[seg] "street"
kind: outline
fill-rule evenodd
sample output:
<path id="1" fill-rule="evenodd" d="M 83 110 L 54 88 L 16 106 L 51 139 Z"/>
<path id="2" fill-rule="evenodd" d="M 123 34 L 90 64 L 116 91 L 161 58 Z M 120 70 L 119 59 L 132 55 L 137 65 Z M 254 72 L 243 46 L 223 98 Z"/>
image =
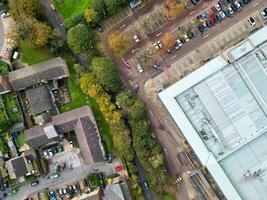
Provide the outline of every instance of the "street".
<path id="1" fill-rule="evenodd" d="M 72 169 L 68 169 L 68 170 L 61 173 L 59 178 L 55 179 L 39 178 L 39 183 L 37 186 L 31 187 L 28 183 L 23 185 L 18 188 L 18 190 L 17 194 L 8 197 L 8 200 L 16 200 L 23 199 L 41 191 L 54 190 L 72 183 L 76 182 L 86 176 L 90 173 L 97 172 L 102 172 L 106 174 L 107 175 L 111 175 L 113 172 L 113 165 L 106 162 L 100 162 L 102 163 L 97 163 L 90 165 L 83 165 L 79 167 Z"/>

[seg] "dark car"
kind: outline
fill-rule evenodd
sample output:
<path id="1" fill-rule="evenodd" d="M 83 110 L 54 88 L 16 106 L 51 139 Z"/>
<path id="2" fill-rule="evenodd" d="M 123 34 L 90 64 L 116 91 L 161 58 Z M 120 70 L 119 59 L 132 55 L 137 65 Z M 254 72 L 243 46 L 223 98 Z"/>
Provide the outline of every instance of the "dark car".
<path id="1" fill-rule="evenodd" d="M 186 43 L 186 40 L 184 38 L 180 38 L 181 43 L 184 44 Z"/>
<path id="2" fill-rule="evenodd" d="M 244 4 L 249 4 L 251 1 L 252 0 L 243 0 Z"/>
<path id="3" fill-rule="evenodd" d="M 87 187 L 88 186 L 88 182 L 87 179 L 83 179 L 83 183 L 84 187 Z"/>
<path id="4" fill-rule="evenodd" d="M 105 31 L 103 29 L 98 23 L 97 27 L 98 31 L 102 33 L 103 32 Z"/>
<path id="5" fill-rule="evenodd" d="M 191 0 L 192 4 L 195 5 L 201 0 Z"/>
<path id="6" fill-rule="evenodd" d="M 221 15 L 220 14 L 216 14 L 216 18 L 219 23 L 222 19 Z"/>
<path id="7" fill-rule="evenodd" d="M 29 184 L 33 187 L 39 184 L 39 181 L 37 180 L 32 182 Z"/>
<path id="8" fill-rule="evenodd" d="M 234 13 L 235 12 L 238 10 L 237 6 L 233 3 L 232 5 L 231 3 L 231 7 Z"/>
<path id="9" fill-rule="evenodd" d="M 108 163 L 112 163 L 113 160 L 112 156 L 110 154 L 108 154 L 104 157 L 104 160 L 106 160 Z M 136 90 L 134 89 L 134 90 Z M 138 86 L 139 87 L 139 86 Z M 139 88 L 138 89 L 139 89 Z"/>
<path id="10" fill-rule="evenodd" d="M 160 64 L 158 63 L 156 63 L 152 65 L 152 67 L 158 70 L 160 70 Z"/>
<path id="11" fill-rule="evenodd" d="M 137 84 L 135 84 L 133 88 L 135 93 L 138 93 L 139 89 L 139 85 Z"/>

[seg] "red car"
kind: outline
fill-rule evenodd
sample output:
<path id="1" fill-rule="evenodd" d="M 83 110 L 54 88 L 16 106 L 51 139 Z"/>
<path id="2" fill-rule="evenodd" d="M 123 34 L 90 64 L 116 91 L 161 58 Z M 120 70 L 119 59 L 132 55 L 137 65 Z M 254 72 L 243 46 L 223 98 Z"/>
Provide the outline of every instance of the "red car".
<path id="1" fill-rule="evenodd" d="M 123 166 L 117 166 L 116 168 L 115 166 L 115 171 L 118 172 L 123 170 Z"/>
<path id="2" fill-rule="evenodd" d="M 130 66 L 129 62 L 125 62 L 126 65 L 128 69 L 131 69 L 131 64 Z"/>

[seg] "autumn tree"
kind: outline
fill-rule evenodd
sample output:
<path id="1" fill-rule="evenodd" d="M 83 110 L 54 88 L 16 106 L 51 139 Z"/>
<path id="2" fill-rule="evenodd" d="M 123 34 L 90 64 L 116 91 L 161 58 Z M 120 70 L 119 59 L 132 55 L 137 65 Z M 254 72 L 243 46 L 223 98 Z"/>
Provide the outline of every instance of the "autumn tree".
<path id="1" fill-rule="evenodd" d="M 166 32 L 162 37 L 162 41 L 164 48 L 169 49 L 171 49 L 175 43 L 177 38 L 174 34 L 170 32 Z"/>
<path id="2" fill-rule="evenodd" d="M 92 61 L 92 68 L 91 66 L 92 73 L 98 82 L 99 83 L 108 91 L 115 92 L 119 89 L 120 85 L 120 80 L 118 72 L 113 63 L 109 58 L 105 57 L 94 57 Z"/>
<path id="3" fill-rule="evenodd" d="M 12 15 L 15 20 L 19 19 L 22 14 L 27 16 L 28 17 L 34 17 L 34 18 L 39 16 L 40 8 L 39 0 L 9 0 L 8 2 L 10 9 L 9 11 L 11 15 Z"/>
<path id="4" fill-rule="evenodd" d="M 168 16 L 172 18 L 174 18 L 178 16 L 179 16 L 184 13 L 185 9 L 185 7 L 183 3 L 177 3 L 176 0 L 165 0 L 165 4 L 167 5 L 168 9 L 167 13 L 165 14 Z"/>
<path id="5" fill-rule="evenodd" d="M 122 33 L 118 31 L 115 31 L 111 33 L 108 37 L 108 43 L 110 48 L 116 53 L 121 55 L 122 54 L 127 50 L 127 48 L 129 45 L 126 39 Z"/>
<path id="6" fill-rule="evenodd" d="M 84 12 L 84 18 L 87 23 L 93 23 L 97 21 L 98 19 L 98 15 L 96 11 L 95 10 L 91 8 L 87 8 Z"/>

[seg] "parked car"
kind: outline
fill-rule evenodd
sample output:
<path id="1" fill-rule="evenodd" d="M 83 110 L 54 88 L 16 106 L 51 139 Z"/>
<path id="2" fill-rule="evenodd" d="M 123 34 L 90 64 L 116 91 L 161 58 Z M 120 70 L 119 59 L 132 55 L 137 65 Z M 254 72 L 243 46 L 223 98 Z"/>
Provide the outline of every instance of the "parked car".
<path id="1" fill-rule="evenodd" d="M 139 89 L 139 85 L 137 84 L 135 84 L 133 88 L 134 92 L 137 93 L 138 93 Z"/>
<path id="2" fill-rule="evenodd" d="M 54 5 L 52 4 L 50 4 L 51 9 L 55 11 L 56 9 Z"/>
<path id="3" fill-rule="evenodd" d="M 39 181 L 37 180 L 32 182 L 29 184 L 33 187 L 39 184 Z"/>
<path id="4" fill-rule="evenodd" d="M 248 4 L 253 0 L 243 0 L 244 4 Z"/>
<path id="5" fill-rule="evenodd" d="M 226 17 L 226 13 L 225 15 L 224 11 L 220 11 L 219 13 L 222 19 L 224 19 Z"/>
<path id="6" fill-rule="evenodd" d="M 234 13 L 235 12 L 238 10 L 237 6 L 233 3 L 232 5 L 231 3 L 231 7 Z"/>
<path id="7" fill-rule="evenodd" d="M 149 189 L 149 185 L 147 181 L 144 181 L 143 184 L 144 187 L 147 191 Z"/>
<path id="8" fill-rule="evenodd" d="M 254 18 L 253 17 L 249 17 L 248 19 L 248 23 L 249 22 L 251 26 L 255 26 L 256 24 L 256 22 Z"/>
<path id="9" fill-rule="evenodd" d="M 97 27 L 98 31 L 102 33 L 103 31 L 104 33 L 103 27 L 102 29 L 101 25 L 98 24 L 96 27 Z"/>
<path id="10" fill-rule="evenodd" d="M 73 148 L 74 148 L 74 145 L 73 141 L 69 141 L 69 145 Z"/>
<path id="11" fill-rule="evenodd" d="M 232 8 L 230 6 L 229 8 L 228 6 L 227 11 L 229 14 L 230 15 L 234 14 L 234 12 Z"/>
<path id="12" fill-rule="evenodd" d="M 59 174 L 57 173 L 53 173 L 55 174 L 51 174 L 50 178 L 52 179 L 56 179 L 59 178 Z"/>
<path id="13" fill-rule="evenodd" d="M 189 41 L 189 37 L 185 34 L 182 36 L 183 40 L 184 38 L 187 43 Z"/>
<path id="14" fill-rule="evenodd" d="M 192 4 L 195 5 L 201 0 L 191 0 Z"/>
<path id="15" fill-rule="evenodd" d="M 140 40 L 138 36 L 136 35 L 134 35 L 133 38 L 135 42 L 136 43 L 140 42 Z"/>
<path id="16" fill-rule="evenodd" d="M 214 6 L 218 12 L 219 10 L 220 12 L 221 8 L 219 4 L 217 4 Z"/>
<path id="17" fill-rule="evenodd" d="M 141 73 L 143 72 L 143 68 L 142 68 L 140 63 L 136 65 L 137 68 L 140 74 Z"/>
<path id="18" fill-rule="evenodd" d="M 158 70 L 160 70 L 160 64 L 158 63 L 156 63 L 152 65 L 152 67 Z"/>
<path id="19" fill-rule="evenodd" d="M 263 19 L 267 19 L 267 8 L 264 8 L 260 13 L 263 18 Z"/>
<path id="20" fill-rule="evenodd" d="M 119 165 L 121 166 L 116 166 L 115 169 L 116 172 L 122 171 L 123 170 L 123 166 Z"/>
<path id="21" fill-rule="evenodd" d="M 233 3 L 236 5 L 237 9 L 241 8 L 241 6 L 240 2 L 236 1 Z"/>
<path id="22" fill-rule="evenodd" d="M 4 18 L 6 18 L 10 16 L 11 15 L 7 12 L 4 13 L 3 12 L 1 16 Z"/>
<path id="23" fill-rule="evenodd" d="M 159 41 L 153 44 L 155 45 L 153 46 L 157 49 L 155 50 L 160 49 L 162 48 L 162 45 L 160 41 Z"/>
<path id="24" fill-rule="evenodd" d="M 180 39 L 177 39 L 177 43 L 180 48 L 183 44 Z"/>

